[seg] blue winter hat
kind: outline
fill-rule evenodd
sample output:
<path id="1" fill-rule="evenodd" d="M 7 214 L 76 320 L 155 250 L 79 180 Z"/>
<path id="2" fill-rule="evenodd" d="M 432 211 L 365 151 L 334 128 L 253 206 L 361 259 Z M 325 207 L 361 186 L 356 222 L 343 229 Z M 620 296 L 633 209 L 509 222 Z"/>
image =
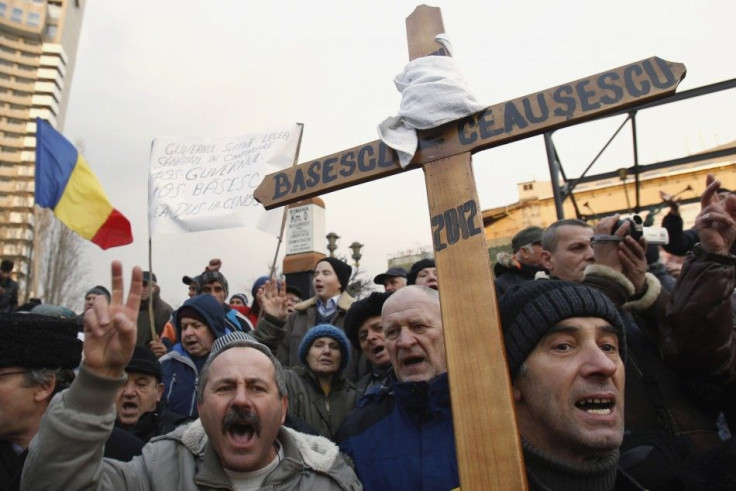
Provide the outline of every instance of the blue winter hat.
<path id="1" fill-rule="evenodd" d="M 306 366 L 308 352 L 313 342 L 319 338 L 324 337 L 328 337 L 337 341 L 341 352 L 341 358 L 339 371 L 343 371 L 347 367 L 350 357 L 350 342 L 342 330 L 330 324 L 320 324 L 308 330 L 301 342 L 298 353 L 300 362 Z"/>
<path id="2" fill-rule="evenodd" d="M 225 334 L 225 315 L 223 307 L 214 296 L 207 294 L 202 294 L 190 298 L 176 311 L 175 322 L 178 338 L 181 339 L 181 319 L 186 316 L 187 317 L 195 318 L 206 324 L 213 333 L 215 340 Z"/>
<path id="3" fill-rule="evenodd" d="M 251 293 L 254 300 L 257 298 L 257 293 L 259 289 L 260 288 L 269 280 L 269 276 L 260 276 L 254 283 L 252 287 Z"/>

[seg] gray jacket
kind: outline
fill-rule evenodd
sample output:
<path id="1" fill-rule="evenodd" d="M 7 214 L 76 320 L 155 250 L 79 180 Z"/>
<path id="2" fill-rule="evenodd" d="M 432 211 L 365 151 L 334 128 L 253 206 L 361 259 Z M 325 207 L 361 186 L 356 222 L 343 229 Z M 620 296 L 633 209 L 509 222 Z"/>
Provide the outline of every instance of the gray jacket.
<path id="1" fill-rule="evenodd" d="M 144 447 L 142 455 L 129 462 L 102 459 L 103 446 L 112 428 L 115 418 L 113 403 L 115 392 L 123 380 L 112 380 L 99 378 L 82 367 L 78 376 L 71 388 L 55 397 L 48 409 L 38 433 L 31 443 L 23 474 L 21 489 L 34 491 L 63 489 L 69 491 L 81 489 L 116 490 L 189 490 L 232 489 L 231 484 L 199 421 L 177 428 L 174 432 L 153 439 Z M 345 462 L 334 444 L 323 438 L 307 435 L 282 427 L 277 437 L 284 450 L 284 459 L 265 479 L 262 489 L 297 490 L 325 489 L 336 490 L 361 490 L 362 486 L 352 470 Z"/>

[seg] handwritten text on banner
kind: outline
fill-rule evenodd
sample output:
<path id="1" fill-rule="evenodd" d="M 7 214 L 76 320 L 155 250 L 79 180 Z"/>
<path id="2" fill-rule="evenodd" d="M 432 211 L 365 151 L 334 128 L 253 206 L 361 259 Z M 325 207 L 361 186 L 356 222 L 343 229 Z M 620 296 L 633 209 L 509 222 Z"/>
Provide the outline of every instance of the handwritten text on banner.
<path id="1" fill-rule="evenodd" d="M 296 124 L 290 126 L 250 135 L 230 138 L 202 138 L 164 137 L 154 140 L 151 153 L 149 188 L 149 234 L 200 231 L 235 227 L 254 228 L 278 236 L 282 211 L 266 211 L 253 197 L 253 192 L 267 174 L 281 170 L 292 165 L 297 148 L 301 127 Z"/>

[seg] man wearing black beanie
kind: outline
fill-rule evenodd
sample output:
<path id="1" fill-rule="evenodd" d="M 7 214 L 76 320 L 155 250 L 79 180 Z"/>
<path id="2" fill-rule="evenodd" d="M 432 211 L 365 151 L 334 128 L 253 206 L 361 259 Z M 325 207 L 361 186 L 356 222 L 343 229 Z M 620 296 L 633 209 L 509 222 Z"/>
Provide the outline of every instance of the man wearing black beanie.
<path id="1" fill-rule="evenodd" d="M 426 258 L 413 263 L 407 277 L 407 284 L 425 286 L 437 290 L 439 289 L 438 282 L 436 265 L 434 259 Z"/>
<path id="2" fill-rule="evenodd" d="M 75 320 L 26 313 L 20 314 L 0 314 L 0 489 L 18 489 L 29 443 L 36 434 L 42 417 L 53 395 L 69 385 L 74 376 L 72 370 L 80 364 L 83 343 L 77 338 L 78 326 Z"/>
<path id="3" fill-rule="evenodd" d="M 611 301 L 599 291 L 572 282 L 539 280 L 512 287 L 500 300 L 499 306 L 509 369 L 513 385 L 513 394 L 530 490 L 563 489 L 617 490 L 626 489 L 642 489 L 633 479 L 618 468 L 619 448 L 623 440 L 624 420 L 624 390 L 626 346 L 623 321 Z"/>
<path id="4" fill-rule="evenodd" d="M 360 401 L 364 395 L 374 393 L 385 387 L 390 387 L 393 377 L 393 372 L 388 352 L 385 348 L 385 339 L 381 319 L 383 305 L 394 292 L 373 292 L 368 296 L 353 303 L 345 316 L 344 325 L 345 331 L 354 348 L 361 351 L 368 362 L 369 370 L 356 382 L 356 401 Z"/>
<path id="5" fill-rule="evenodd" d="M 186 417 L 168 410 L 163 400 L 164 386 L 162 380 L 162 372 L 161 365 L 157 357 L 150 348 L 140 345 L 136 345 L 131 358 L 125 369 L 127 379 L 123 386 L 118 389 L 115 400 L 116 416 L 115 426 L 130 432 L 146 443 L 153 437 L 168 433 L 187 421 Z"/>

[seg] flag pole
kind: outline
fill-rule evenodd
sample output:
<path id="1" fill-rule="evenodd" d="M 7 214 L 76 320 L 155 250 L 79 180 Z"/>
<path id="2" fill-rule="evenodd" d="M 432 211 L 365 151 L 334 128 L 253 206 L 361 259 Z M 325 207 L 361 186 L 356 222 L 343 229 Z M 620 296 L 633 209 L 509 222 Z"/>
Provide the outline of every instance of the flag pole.
<path id="1" fill-rule="evenodd" d="M 151 179 L 150 168 L 149 171 L 149 176 L 148 185 L 149 191 L 147 219 L 148 217 L 148 269 L 149 273 L 148 290 L 148 302 L 149 324 L 152 340 L 156 340 L 155 321 L 153 312 L 152 291 L 152 276 L 153 272 L 152 263 L 152 245 L 151 222 Z M 155 140 L 151 142 L 151 153 L 153 150 Z"/>
<path id="2" fill-rule="evenodd" d="M 271 265 L 269 277 L 273 277 L 275 273 L 276 263 L 280 248 L 283 239 L 287 215 L 288 210 L 288 206 L 283 207 L 281 226 L 280 231 L 272 265 Z M 303 133 L 304 123 L 297 123 L 299 127 L 299 132 L 300 132 L 293 161 L 292 166 L 296 166 L 298 163 L 300 149 Z"/>
<path id="3" fill-rule="evenodd" d="M 157 335 L 155 325 L 155 321 L 153 311 L 153 286 L 153 279 L 152 256 L 152 240 L 149 234 L 148 243 L 148 250 L 149 276 L 147 288 L 148 290 L 148 303 L 149 323 L 151 332 L 152 340 L 156 341 Z"/>

